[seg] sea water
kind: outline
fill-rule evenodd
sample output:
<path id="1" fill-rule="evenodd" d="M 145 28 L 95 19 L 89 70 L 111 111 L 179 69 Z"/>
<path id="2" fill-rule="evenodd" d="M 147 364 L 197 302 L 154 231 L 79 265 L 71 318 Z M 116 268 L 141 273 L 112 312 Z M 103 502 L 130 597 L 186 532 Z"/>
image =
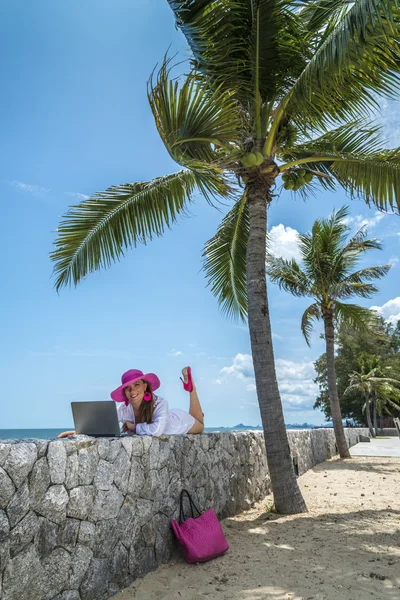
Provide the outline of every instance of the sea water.
<path id="1" fill-rule="evenodd" d="M 52 439 L 56 438 L 60 432 L 73 428 L 64 427 L 66 428 L 58 428 L 50 429 L 46 428 L 42 429 L 0 429 L 0 439 L 5 439 L 9 440 L 16 439 Z M 240 425 L 241 426 L 229 427 L 213 427 L 205 428 L 205 432 L 213 432 L 242 431 L 249 430 L 260 431 L 262 430 L 261 426 L 257 427 Z M 305 424 L 301 425 L 287 425 L 287 429 L 309 429 L 313 427 L 312 425 Z"/>

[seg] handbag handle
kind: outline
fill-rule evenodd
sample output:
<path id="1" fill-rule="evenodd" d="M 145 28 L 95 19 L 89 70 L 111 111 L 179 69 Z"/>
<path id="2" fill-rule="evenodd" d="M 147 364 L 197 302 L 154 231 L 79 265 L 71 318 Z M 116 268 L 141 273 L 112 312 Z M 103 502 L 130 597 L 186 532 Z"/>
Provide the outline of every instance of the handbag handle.
<path id="1" fill-rule="evenodd" d="M 201 514 L 199 510 L 195 504 L 190 494 L 187 490 L 183 489 L 180 496 L 180 503 L 179 520 L 179 524 L 183 524 L 182 523 L 185 519 L 184 513 L 183 504 L 184 495 L 186 495 L 188 499 L 192 518 L 198 518 Z M 197 512 L 197 517 L 195 516 L 194 512 Z"/>

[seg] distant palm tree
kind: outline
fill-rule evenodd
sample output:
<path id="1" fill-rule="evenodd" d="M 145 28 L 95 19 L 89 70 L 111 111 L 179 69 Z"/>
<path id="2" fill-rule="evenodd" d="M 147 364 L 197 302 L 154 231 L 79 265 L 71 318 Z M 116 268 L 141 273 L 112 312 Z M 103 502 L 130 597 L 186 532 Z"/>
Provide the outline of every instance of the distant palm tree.
<path id="1" fill-rule="evenodd" d="M 391 367 L 381 367 L 379 357 L 371 357 L 376 366 L 369 369 L 371 365 L 371 361 L 366 362 L 361 356 L 360 366 L 360 370 L 352 372 L 349 376 L 349 385 L 343 394 L 349 394 L 353 392 L 360 393 L 363 395 L 365 401 L 364 408 L 366 414 L 368 427 L 372 437 L 376 437 L 377 433 L 377 412 L 380 416 L 384 411 L 388 414 L 392 414 L 391 409 L 394 409 L 397 413 L 400 409 L 400 380 L 393 375 L 392 376 Z M 372 403 L 373 417 L 371 419 L 371 405 Z"/>
<path id="2" fill-rule="evenodd" d="M 340 404 L 338 396 L 334 361 L 335 357 L 335 320 L 347 321 L 353 327 L 366 328 L 373 319 L 373 313 L 367 309 L 354 304 L 347 304 L 347 300 L 354 296 L 368 298 L 378 290 L 370 281 L 381 278 L 389 271 L 390 265 L 365 268 L 357 271 L 353 270 L 362 254 L 370 250 L 382 248 L 377 239 L 367 239 L 367 230 L 364 226 L 354 236 L 347 240 L 349 229 L 346 220 L 349 214 L 348 208 L 344 207 L 326 219 L 317 220 L 313 225 L 311 233 L 298 235 L 302 267 L 296 261 L 275 257 L 268 252 L 267 265 L 267 272 L 271 280 L 285 290 L 296 296 L 306 296 L 314 298 L 315 302 L 305 310 L 301 323 L 301 330 L 308 344 L 314 320 L 323 320 L 326 346 L 328 387 L 332 418 L 339 453 L 342 458 L 350 458 L 343 427 Z"/>
<path id="3" fill-rule="evenodd" d="M 170 156 L 183 168 L 174 173 L 148 181 L 114 186 L 71 209 L 60 224 L 54 252 L 56 287 L 79 282 L 83 277 L 122 258 L 127 250 L 160 235 L 185 213 L 198 190 L 211 204 L 217 197 L 232 205 L 215 235 L 206 245 L 204 256 L 208 280 L 224 311 L 248 319 L 257 392 L 265 438 L 268 464 L 276 509 L 284 514 L 307 510 L 297 484 L 284 421 L 275 368 L 265 274 L 267 210 L 275 194 L 278 176 L 282 175 L 285 187 L 307 197 L 317 181 L 323 189 L 333 189 L 337 185 L 384 210 L 400 205 L 400 149 L 387 150 L 377 128 L 369 122 L 371 111 L 379 107 L 379 97 L 397 97 L 400 80 L 399 44 L 400 32 L 399 8 L 395 0 L 336 0 L 332 4 L 314 0 L 302 3 L 295 0 L 167 0 L 193 55 L 188 74 L 179 80 L 170 73 L 171 62 L 164 61 L 158 74 L 149 81 L 148 95 L 156 126 Z"/>

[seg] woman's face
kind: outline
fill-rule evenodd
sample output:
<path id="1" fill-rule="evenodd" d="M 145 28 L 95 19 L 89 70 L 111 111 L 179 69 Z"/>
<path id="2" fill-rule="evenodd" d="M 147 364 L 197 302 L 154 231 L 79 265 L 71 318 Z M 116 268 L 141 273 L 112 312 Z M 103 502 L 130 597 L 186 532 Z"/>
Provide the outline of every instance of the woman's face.
<path id="1" fill-rule="evenodd" d="M 139 380 L 124 388 L 125 395 L 131 404 L 138 406 L 140 405 L 143 399 L 143 396 L 147 388 L 147 384 L 143 380 Z"/>

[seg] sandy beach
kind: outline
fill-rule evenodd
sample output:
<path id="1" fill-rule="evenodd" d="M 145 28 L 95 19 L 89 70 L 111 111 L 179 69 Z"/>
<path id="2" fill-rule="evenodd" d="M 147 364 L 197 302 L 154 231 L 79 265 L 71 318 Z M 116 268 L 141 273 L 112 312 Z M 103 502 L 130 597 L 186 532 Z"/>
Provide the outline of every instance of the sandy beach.
<path id="1" fill-rule="evenodd" d="M 309 514 L 283 517 L 267 511 L 273 499 L 267 498 L 252 510 L 221 522 L 231 547 L 226 555 L 203 565 L 188 565 L 177 555 L 171 563 L 160 567 L 115 596 L 116 600 L 207 600 L 355 600 L 359 599 L 400 600 L 400 460 L 396 458 L 375 458 L 359 457 L 346 461 L 334 459 L 317 466 L 298 479 L 309 509 Z"/>

